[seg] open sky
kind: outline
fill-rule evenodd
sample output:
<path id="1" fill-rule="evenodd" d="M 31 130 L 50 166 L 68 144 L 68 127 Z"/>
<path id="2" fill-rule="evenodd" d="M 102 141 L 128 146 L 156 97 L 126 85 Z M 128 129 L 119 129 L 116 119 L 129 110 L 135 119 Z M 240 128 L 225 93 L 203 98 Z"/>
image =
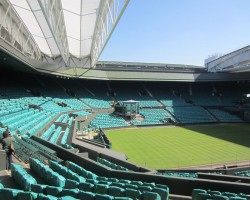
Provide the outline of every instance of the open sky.
<path id="1" fill-rule="evenodd" d="M 130 62 L 147 62 L 177 64 L 186 64 L 204 66 L 204 61 L 209 55 L 218 54 L 224 54 L 245 46 L 250 45 L 250 0 L 145 0 L 131 0 L 101 56 L 99 60 L 125 61 Z"/>

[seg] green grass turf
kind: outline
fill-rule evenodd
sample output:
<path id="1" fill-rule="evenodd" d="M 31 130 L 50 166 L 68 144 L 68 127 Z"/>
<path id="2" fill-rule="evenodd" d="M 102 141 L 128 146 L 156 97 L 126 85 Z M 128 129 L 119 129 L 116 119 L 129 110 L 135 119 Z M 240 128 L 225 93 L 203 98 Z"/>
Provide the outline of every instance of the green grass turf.
<path id="1" fill-rule="evenodd" d="M 126 154 L 129 161 L 141 165 L 151 168 L 158 169 L 174 168 L 188 166 L 194 166 L 198 165 L 219 163 L 232 161 L 233 162 L 250 159 L 250 124 L 230 124 L 226 125 L 201 125 L 181 127 L 171 127 L 128 129 L 118 130 L 110 130 L 105 132 L 112 143 L 112 149 Z"/>

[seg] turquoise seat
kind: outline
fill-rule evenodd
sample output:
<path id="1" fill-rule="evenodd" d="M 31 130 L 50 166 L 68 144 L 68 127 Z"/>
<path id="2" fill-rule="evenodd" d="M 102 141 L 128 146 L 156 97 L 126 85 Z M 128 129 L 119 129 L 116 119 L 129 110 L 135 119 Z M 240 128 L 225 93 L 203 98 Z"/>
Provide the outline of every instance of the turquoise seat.
<path id="1" fill-rule="evenodd" d="M 196 196 L 196 200 L 205 200 L 210 199 L 213 197 L 209 194 L 203 193 L 198 193 Z"/>
<path id="2" fill-rule="evenodd" d="M 91 179 L 86 179 L 86 183 L 96 184 L 99 183 L 97 180 Z"/>
<path id="3" fill-rule="evenodd" d="M 152 188 L 148 186 L 139 186 L 138 189 L 139 190 L 142 192 L 148 192 L 152 191 Z"/>
<path id="4" fill-rule="evenodd" d="M 140 181 L 131 181 L 132 186 L 133 185 L 142 186 L 144 184 Z"/>
<path id="5" fill-rule="evenodd" d="M 142 198 L 141 194 L 142 196 L 142 193 L 138 190 L 130 189 L 126 189 L 125 193 L 126 197 L 130 197 L 129 198 L 141 200 Z"/>
<path id="6" fill-rule="evenodd" d="M 63 189 L 61 193 L 61 196 L 70 196 L 76 198 L 78 198 L 79 189 Z"/>
<path id="7" fill-rule="evenodd" d="M 69 180 L 71 179 L 66 179 L 65 186 L 66 189 L 73 189 L 78 188 L 79 183 L 77 181 Z"/>
<path id="8" fill-rule="evenodd" d="M 18 193 L 22 192 L 22 190 L 19 190 L 7 188 L 2 188 L 4 189 L 0 189 L 0 200 L 16 200 L 17 198 Z"/>
<path id="9" fill-rule="evenodd" d="M 50 195 L 38 194 L 37 199 L 35 200 L 57 200 L 58 198 Z"/>
<path id="10" fill-rule="evenodd" d="M 124 188 L 125 187 L 127 189 L 131 189 L 138 190 L 138 186 L 137 185 L 129 184 L 125 184 Z"/>
<path id="11" fill-rule="evenodd" d="M 155 188 L 153 188 L 152 192 L 158 193 L 161 197 L 161 200 L 168 200 L 169 198 L 169 189 Z"/>
<path id="12" fill-rule="evenodd" d="M 229 200 L 229 197 L 224 196 L 215 194 L 214 196 L 213 194 L 213 199 L 216 200 Z"/>
<path id="13" fill-rule="evenodd" d="M 115 198 L 109 195 L 100 194 L 96 194 L 95 196 L 95 200 L 112 200 Z"/>
<path id="14" fill-rule="evenodd" d="M 161 200 L 161 198 L 159 194 L 152 192 L 145 192 L 141 195 L 143 196 L 143 200 Z"/>
<path id="15" fill-rule="evenodd" d="M 32 184 L 31 187 L 31 191 L 37 193 L 44 193 L 46 189 L 47 185 L 36 184 Z"/>
<path id="16" fill-rule="evenodd" d="M 108 194 L 108 192 L 109 186 L 101 184 L 96 184 L 94 190 L 95 193 L 102 194 Z"/>
<path id="17" fill-rule="evenodd" d="M 129 180 L 121 179 L 120 178 L 119 183 L 130 184 L 132 182 Z"/>
<path id="18" fill-rule="evenodd" d="M 78 196 L 79 200 L 80 199 L 95 200 L 95 194 L 90 192 L 83 191 L 79 191 Z"/>
<path id="19" fill-rule="evenodd" d="M 18 193 L 17 196 L 17 200 L 33 200 L 37 199 L 38 194 L 33 192 L 28 192 L 22 191 Z"/>
<path id="20" fill-rule="evenodd" d="M 79 199 L 69 196 L 65 196 L 58 198 L 58 200 L 77 200 Z"/>
<path id="21" fill-rule="evenodd" d="M 119 182 L 119 180 L 115 178 L 108 178 L 108 181 L 111 182 Z"/>
<path id="22" fill-rule="evenodd" d="M 124 188 L 125 186 L 125 184 L 123 183 L 118 182 L 115 182 L 111 183 L 111 186 L 116 186 L 117 187 Z"/>
<path id="23" fill-rule="evenodd" d="M 119 187 L 111 186 L 110 186 L 108 190 L 108 194 L 115 197 L 124 197 L 125 195 L 125 189 Z"/>
<path id="24" fill-rule="evenodd" d="M 200 189 L 193 189 L 192 194 L 192 199 L 195 200 L 197 199 L 197 195 L 201 193 L 201 194 L 205 194 L 208 192 L 206 190 Z"/>
<path id="25" fill-rule="evenodd" d="M 64 188 L 52 186 L 47 186 L 46 189 L 46 194 L 57 197 L 61 196 L 61 193 L 63 189 Z"/>
<path id="26" fill-rule="evenodd" d="M 90 183 L 79 183 L 78 188 L 78 189 L 88 192 L 94 192 L 94 185 Z"/>

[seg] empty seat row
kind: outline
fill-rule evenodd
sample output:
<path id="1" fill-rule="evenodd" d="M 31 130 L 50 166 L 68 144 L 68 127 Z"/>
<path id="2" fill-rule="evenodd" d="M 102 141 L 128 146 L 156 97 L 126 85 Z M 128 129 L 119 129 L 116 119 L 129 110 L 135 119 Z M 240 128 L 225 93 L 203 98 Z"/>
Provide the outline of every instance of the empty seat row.
<path id="1" fill-rule="evenodd" d="M 100 199 L 105 199 L 109 200 L 116 199 L 120 199 L 117 197 L 124 197 L 125 199 L 158 200 L 167 200 L 169 192 L 167 187 L 163 185 L 158 187 L 156 187 L 150 190 L 149 187 L 144 186 L 138 187 L 141 189 L 122 188 L 115 185 L 102 184 L 100 183 L 96 184 L 92 184 L 87 182 L 83 182 L 82 179 L 80 183 L 71 179 L 65 179 L 64 185 L 58 186 L 52 186 L 36 184 L 31 185 L 31 191 L 38 193 L 43 193 L 47 195 L 57 196 L 58 197 L 67 195 L 75 198 L 84 199 L 91 199 L 95 200 Z M 50 162 L 51 167 L 57 170 L 61 170 L 63 166 L 61 166 L 55 162 Z M 37 164 L 40 162 L 34 159 L 32 159 L 31 166 L 32 171 L 34 167 L 32 163 L 34 160 Z M 45 181 L 46 180 L 47 173 L 46 171 L 42 177 Z M 66 177 L 71 178 L 72 173 L 67 172 Z M 40 163 L 39 165 L 45 167 L 47 167 Z M 39 166 L 36 172 L 37 174 L 39 170 Z M 48 183 L 52 183 L 50 181 L 46 181 Z M 159 188 L 163 186 L 165 188 Z M 40 169 L 43 171 L 45 169 Z M 42 174 L 40 171 L 40 176 Z"/>
<path id="2" fill-rule="evenodd" d="M 113 169 L 119 170 L 128 171 L 128 169 L 124 167 L 108 161 L 108 160 L 98 157 L 97 160 L 97 162 L 103 165 Z"/>
<path id="3" fill-rule="evenodd" d="M 212 200 L 210 199 L 219 200 L 248 200 L 250 199 L 250 195 L 249 194 L 245 194 L 241 193 L 240 194 L 229 192 L 214 191 L 210 190 L 198 189 L 194 189 L 192 192 L 192 199 L 195 200 Z"/>

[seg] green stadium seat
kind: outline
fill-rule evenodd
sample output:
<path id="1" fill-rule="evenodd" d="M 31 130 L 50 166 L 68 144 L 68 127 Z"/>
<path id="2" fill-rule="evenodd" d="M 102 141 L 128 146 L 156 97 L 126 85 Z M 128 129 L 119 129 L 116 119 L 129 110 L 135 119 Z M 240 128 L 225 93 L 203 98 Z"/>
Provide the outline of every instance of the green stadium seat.
<path id="1" fill-rule="evenodd" d="M 143 182 L 139 181 L 131 181 L 132 186 L 133 185 L 142 186 L 143 184 Z"/>
<path id="2" fill-rule="evenodd" d="M 148 186 L 139 186 L 138 189 L 139 190 L 142 192 L 148 192 L 152 191 L 152 188 Z"/>
<path id="3" fill-rule="evenodd" d="M 108 194 L 108 190 L 109 186 L 101 184 L 96 184 L 94 190 L 95 193 L 102 194 Z"/>
<path id="4" fill-rule="evenodd" d="M 90 183 L 79 183 L 78 188 L 78 189 L 88 192 L 94 192 L 94 185 Z"/>
<path id="5" fill-rule="evenodd" d="M 61 193 L 61 196 L 70 196 L 76 198 L 78 198 L 79 189 L 63 189 Z"/>
<path id="6" fill-rule="evenodd" d="M 1 193 L 0 198 L 0 200 L 16 200 L 17 198 L 18 193 L 23 191 L 21 190 L 20 190 L 9 188 L 2 188 L 4 189 L 0 189 L 0 195 Z"/>
<path id="7" fill-rule="evenodd" d="M 120 178 L 119 183 L 130 184 L 132 182 L 129 180 L 121 179 Z"/>
<path id="8" fill-rule="evenodd" d="M 197 195 L 200 194 L 205 194 L 208 192 L 206 190 L 200 189 L 193 189 L 192 194 L 192 199 L 195 200 L 197 199 Z M 157 186 L 158 186 L 158 185 L 157 184 Z"/>
<path id="9" fill-rule="evenodd" d="M 38 194 L 37 199 L 35 200 L 57 200 L 58 198 L 50 195 Z"/>
<path id="10" fill-rule="evenodd" d="M 116 186 L 117 187 L 124 188 L 125 186 L 125 184 L 118 182 L 114 182 L 110 184 L 112 185 L 110 186 Z"/>
<path id="11" fill-rule="evenodd" d="M 17 200 L 33 200 L 37 199 L 38 194 L 37 193 L 29 192 L 22 191 L 18 193 L 17 196 Z"/>
<path id="12" fill-rule="evenodd" d="M 115 198 L 111 196 L 106 194 L 107 195 L 103 194 L 96 194 L 95 196 L 95 200 L 112 200 Z"/>
<path id="13" fill-rule="evenodd" d="M 162 200 L 168 200 L 169 198 L 169 189 L 155 188 L 157 187 L 153 188 L 152 192 L 158 193 L 161 197 Z"/>
<path id="14" fill-rule="evenodd" d="M 108 178 L 108 180 L 106 181 L 113 182 L 119 182 L 119 180 L 115 178 Z"/>
<path id="15" fill-rule="evenodd" d="M 161 198 L 159 194 L 152 192 L 145 192 L 141 195 L 143 196 L 143 200 L 161 200 Z"/>
<path id="16" fill-rule="evenodd" d="M 205 200 L 213 198 L 212 197 L 212 195 L 205 193 L 198 193 L 196 196 L 196 200 Z"/>
<path id="17" fill-rule="evenodd" d="M 31 191 L 37 193 L 44 193 L 44 192 L 46 189 L 47 185 L 35 184 L 31 184 Z"/>
<path id="18" fill-rule="evenodd" d="M 62 196 L 64 197 L 59 197 L 58 200 L 77 200 L 79 199 L 69 196 Z"/>
<path id="19" fill-rule="evenodd" d="M 224 196 L 216 194 L 215 194 L 211 197 L 215 200 L 229 200 L 229 197 Z"/>
<path id="20" fill-rule="evenodd" d="M 127 189 L 131 189 L 138 190 L 138 186 L 137 185 L 129 184 L 125 184 L 124 188 L 125 187 Z"/>
<path id="21" fill-rule="evenodd" d="M 86 183 L 96 184 L 99 183 L 97 180 L 91 179 L 86 179 Z"/>
<path id="22" fill-rule="evenodd" d="M 115 197 L 124 197 L 125 195 L 125 189 L 119 187 L 111 186 L 110 186 L 108 190 L 108 194 Z"/>
<path id="23" fill-rule="evenodd" d="M 46 189 L 46 194 L 57 197 L 60 196 L 61 196 L 61 195 L 63 188 L 59 187 L 51 186 L 47 186 Z"/>
<path id="24" fill-rule="evenodd" d="M 141 194 L 142 196 L 142 193 L 138 190 L 130 189 L 126 189 L 125 193 L 126 197 L 130 197 L 129 198 L 141 200 L 142 198 Z"/>
<path id="25" fill-rule="evenodd" d="M 95 200 L 95 194 L 90 192 L 82 191 L 80 190 L 78 194 L 79 199 L 83 199 L 84 200 L 84 199 L 89 200 Z"/>
<path id="26" fill-rule="evenodd" d="M 79 182 L 73 180 L 67 179 L 66 178 L 65 187 L 67 189 L 71 189 L 78 188 Z"/>

